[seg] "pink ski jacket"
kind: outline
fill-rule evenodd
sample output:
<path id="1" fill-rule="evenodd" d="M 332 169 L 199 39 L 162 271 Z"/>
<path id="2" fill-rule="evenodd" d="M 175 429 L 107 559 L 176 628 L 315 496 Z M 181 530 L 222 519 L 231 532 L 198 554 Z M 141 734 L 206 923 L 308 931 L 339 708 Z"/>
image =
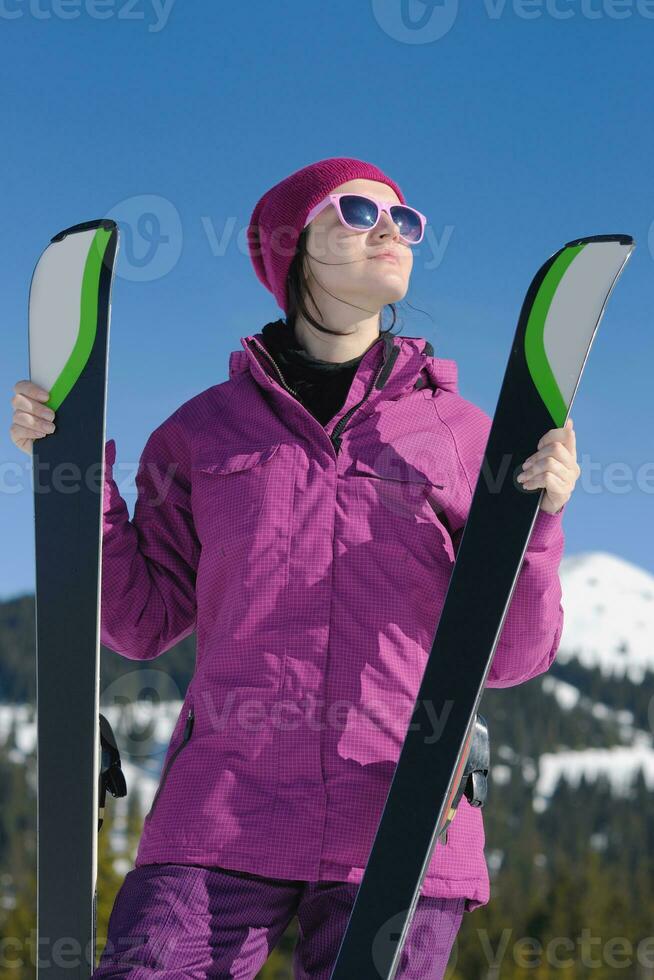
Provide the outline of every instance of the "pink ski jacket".
<path id="1" fill-rule="evenodd" d="M 135 864 L 170 862 L 218 866 L 287 879 L 361 881 L 441 611 L 491 425 L 490 416 L 458 393 L 456 361 L 433 356 L 426 339 L 384 335 L 362 357 L 343 407 L 325 427 L 292 395 L 257 333 L 230 355 L 229 378 L 184 402 L 149 436 L 140 459 L 133 521 L 113 479 L 115 441 L 106 442 L 102 561 L 101 642 L 132 660 L 151 661 L 196 630 L 197 660 L 167 751 L 156 796 L 144 823 Z M 489 687 L 512 687 L 548 670 L 557 651 L 564 621 L 558 570 L 563 551 L 562 510 L 555 515 L 539 510 L 487 681 Z M 421 893 L 446 897 L 466 897 L 468 911 L 489 901 L 482 813 L 462 798 L 445 844 L 437 843 Z"/>

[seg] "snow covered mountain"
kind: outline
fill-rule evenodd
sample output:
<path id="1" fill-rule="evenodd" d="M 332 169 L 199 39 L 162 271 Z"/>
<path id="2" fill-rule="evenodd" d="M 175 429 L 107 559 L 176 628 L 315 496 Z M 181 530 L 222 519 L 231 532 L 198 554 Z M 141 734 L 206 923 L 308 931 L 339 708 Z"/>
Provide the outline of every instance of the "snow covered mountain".
<path id="1" fill-rule="evenodd" d="M 654 671 L 654 575 L 612 554 L 600 551 L 563 558 L 560 566 L 564 627 L 556 663 L 564 664 L 576 661 L 584 668 L 598 668 L 609 684 L 613 678 L 626 678 L 635 685 L 641 685 L 647 673 Z M 573 786 L 577 786 L 582 775 L 593 782 L 600 775 L 607 777 L 615 796 L 629 796 L 639 768 L 642 772 L 648 787 L 654 790 L 654 740 L 651 726 L 644 730 L 634 725 L 632 713 L 628 710 L 616 711 L 597 701 L 591 702 L 578 688 L 557 678 L 550 672 L 542 677 L 542 692 L 554 698 L 563 711 L 589 712 L 593 717 L 617 724 L 621 744 L 575 750 L 562 747 L 541 754 L 534 777 L 534 808 L 540 810 L 544 809 L 559 780 L 563 778 Z M 502 771 L 497 771 L 498 782 L 504 777 Z M 654 724 L 654 714 L 650 711 L 650 719 Z"/>
<path id="2" fill-rule="evenodd" d="M 626 676 L 635 683 L 641 683 L 646 670 L 654 671 L 654 575 L 612 554 L 600 551 L 564 557 L 561 562 L 560 571 L 564 625 L 557 661 L 562 664 L 576 658 L 584 667 L 599 667 L 605 676 Z"/>

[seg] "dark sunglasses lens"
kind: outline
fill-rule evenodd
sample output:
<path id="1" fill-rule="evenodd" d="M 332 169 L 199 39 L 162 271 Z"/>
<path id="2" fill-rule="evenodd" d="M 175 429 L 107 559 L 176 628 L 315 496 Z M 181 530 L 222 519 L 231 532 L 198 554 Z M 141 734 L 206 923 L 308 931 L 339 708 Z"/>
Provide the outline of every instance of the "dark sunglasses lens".
<path id="1" fill-rule="evenodd" d="M 398 225 L 401 235 L 410 242 L 415 242 L 420 239 L 421 231 L 421 221 L 419 216 L 413 209 L 400 205 L 390 207 L 391 215 L 394 221 Z"/>
<path id="2" fill-rule="evenodd" d="M 378 214 L 378 208 L 374 202 L 362 196 L 356 195 L 346 195 L 340 198 L 340 206 L 343 216 L 349 225 L 359 229 L 365 229 L 374 227 Z"/>

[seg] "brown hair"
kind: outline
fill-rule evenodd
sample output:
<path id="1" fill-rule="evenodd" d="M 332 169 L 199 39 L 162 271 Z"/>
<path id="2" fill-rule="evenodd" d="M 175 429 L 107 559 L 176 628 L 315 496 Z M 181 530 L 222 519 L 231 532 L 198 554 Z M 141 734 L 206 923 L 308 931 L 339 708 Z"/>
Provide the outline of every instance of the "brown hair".
<path id="1" fill-rule="evenodd" d="M 319 308 L 311 291 L 304 270 L 304 258 L 306 254 L 306 244 L 309 226 L 302 230 L 298 240 L 296 251 L 290 266 L 287 278 L 288 300 L 288 310 L 286 316 L 286 322 L 293 325 L 299 312 L 308 322 L 317 327 L 321 326 L 308 311 L 304 296 L 309 295 L 317 309 Z M 396 312 L 394 303 L 386 304 L 392 310 L 392 321 L 389 328 L 380 329 L 380 334 L 391 333 L 396 321 Z"/>

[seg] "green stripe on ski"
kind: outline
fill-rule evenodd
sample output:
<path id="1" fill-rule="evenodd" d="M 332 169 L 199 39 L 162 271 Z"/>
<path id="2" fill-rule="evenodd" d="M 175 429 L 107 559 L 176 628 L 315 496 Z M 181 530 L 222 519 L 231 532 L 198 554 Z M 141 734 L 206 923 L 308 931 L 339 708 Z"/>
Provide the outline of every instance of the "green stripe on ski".
<path id="1" fill-rule="evenodd" d="M 560 427 L 564 424 L 568 409 L 546 354 L 544 340 L 545 323 L 555 294 L 564 276 L 571 264 L 584 247 L 583 243 L 578 246 L 566 248 L 552 264 L 547 272 L 539 289 L 531 310 L 525 333 L 525 355 L 532 380 L 551 416 L 555 425 Z"/>
<path id="2" fill-rule="evenodd" d="M 100 276 L 105 253 L 112 232 L 103 228 L 98 228 L 94 236 L 86 258 L 80 296 L 80 323 L 76 342 L 66 363 L 50 390 L 50 396 L 46 404 L 55 411 L 59 408 L 78 380 L 88 360 L 94 345 L 97 326 L 98 296 Z"/>

